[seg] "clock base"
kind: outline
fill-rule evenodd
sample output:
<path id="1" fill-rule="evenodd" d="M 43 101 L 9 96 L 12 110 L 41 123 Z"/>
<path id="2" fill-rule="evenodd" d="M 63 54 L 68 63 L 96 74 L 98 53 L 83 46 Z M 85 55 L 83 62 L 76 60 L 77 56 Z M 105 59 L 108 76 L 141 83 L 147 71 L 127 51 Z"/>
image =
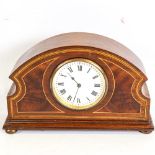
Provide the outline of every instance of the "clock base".
<path id="1" fill-rule="evenodd" d="M 102 130 L 125 130 L 138 131 L 142 133 L 147 134 L 151 133 L 154 129 L 153 123 L 150 116 L 150 120 L 148 121 L 109 121 L 97 120 L 99 121 L 93 120 L 73 120 L 68 121 L 66 120 L 12 120 L 7 118 L 7 119 L 3 127 L 4 130 L 5 128 L 6 133 L 11 134 L 15 133 L 19 130 L 45 130 L 64 129 L 79 129 L 84 130 L 82 129 Z"/>

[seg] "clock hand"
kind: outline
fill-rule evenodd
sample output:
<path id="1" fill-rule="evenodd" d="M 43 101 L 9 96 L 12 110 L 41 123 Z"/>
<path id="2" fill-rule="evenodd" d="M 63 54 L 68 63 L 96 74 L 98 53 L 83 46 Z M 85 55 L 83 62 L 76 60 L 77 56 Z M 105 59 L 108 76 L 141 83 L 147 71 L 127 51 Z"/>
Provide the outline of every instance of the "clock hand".
<path id="1" fill-rule="evenodd" d="M 77 90 L 74 98 L 73 101 L 73 103 L 77 95 L 78 91 L 81 86 L 81 84 L 76 81 L 74 77 L 72 77 L 68 72 L 68 74 L 71 78 L 71 79 L 77 83 Z"/>
<path id="2" fill-rule="evenodd" d="M 78 86 L 79 83 L 74 79 L 76 78 L 72 77 L 68 72 L 68 74 L 71 78 L 71 79 L 77 83 Z"/>
<path id="3" fill-rule="evenodd" d="M 78 84 L 77 86 L 77 90 L 74 98 L 73 101 L 73 103 L 77 95 L 78 91 L 81 86 L 81 84 Z"/>

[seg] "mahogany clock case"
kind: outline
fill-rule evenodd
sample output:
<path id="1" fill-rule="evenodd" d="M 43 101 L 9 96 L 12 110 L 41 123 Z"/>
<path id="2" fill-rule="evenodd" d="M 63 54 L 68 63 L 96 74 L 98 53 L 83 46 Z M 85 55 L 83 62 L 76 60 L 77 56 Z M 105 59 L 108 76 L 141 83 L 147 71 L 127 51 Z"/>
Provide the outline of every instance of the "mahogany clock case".
<path id="1" fill-rule="evenodd" d="M 13 81 L 13 83 L 7 97 L 8 107 L 8 116 L 3 128 L 5 129 L 7 133 L 14 133 L 18 130 L 66 129 L 84 129 L 129 130 L 137 130 L 146 133 L 150 133 L 154 128 L 151 120 L 150 111 L 150 102 L 149 93 L 145 82 L 147 79 L 142 63 L 130 50 L 113 40 L 99 35 L 86 33 L 68 33 L 52 37 L 36 45 L 22 56 L 18 61 L 10 77 Z M 106 74 L 108 86 L 106 95 L 103 97 L 97 105 L 88 109 L 80 110 L 75 110 L 65 107 L 56 100 L 50 87 L 50 79 L 58 65 L 67 60 L 75 59 L 75 58 L 91 60 L 100 66 Z"/>

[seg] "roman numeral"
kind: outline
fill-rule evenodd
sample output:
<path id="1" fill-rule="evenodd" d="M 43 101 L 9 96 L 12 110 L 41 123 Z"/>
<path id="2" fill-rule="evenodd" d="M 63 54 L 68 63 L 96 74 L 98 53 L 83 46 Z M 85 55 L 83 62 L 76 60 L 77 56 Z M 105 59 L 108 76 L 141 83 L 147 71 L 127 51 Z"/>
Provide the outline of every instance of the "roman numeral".
<path id="1" fill-rule="evenodd" d="M 92 78 L 95 79 L 99 76 L 97 75 Z"/>
<path id="2" fill-rule="evenodd" d="M 73 72 L 72 68 L 70 67 L 67 69 L 71 72 Z"/>
<path id="3" fill-rule="evenodd" d="M 91 95 L 92 94 L 94 96 L 96 96 L 98 93 L 96 91 L 92 91 Z"/>
<path id="4" fill-rule="evenodd" d="M 89 102 L 91 100 L 87 97 L 86 97 Z"/>
<path id="5" fill-rule="evenodd" d="M 77 98 L 77 103 L 81 103 L 80 98 Z"/>
<path id="6" fill-rule="evenodd" d="M 82 71 L 82 66 L 80 65 L 78 65 L 78 71 Z"/>
<path id="7" fill-rule="evenodd" d="M 63 86 L 64 86 L 64 82 L 60 82 L 62 83 L 58 83 L 58 85 Z"/>
<path id="8" fill-rule="evenodd" d="M 59 76 L 67 77 L 67 76 L 62 74 Z"/>
<path id="9" fill-rule="evenodd" d="M 94 84 L 94 87 L 100 87 L 100 84 Z"/>
<path id="10" fill-rule="evenodd" d="M 60 93 L 63 95 L 67 92 L 65 91 L 67 90 L 63 89 L 59 91 L 61 92 Z"/>
<path id="11" fill-rule="evenodd" d="M 67 98 L 67 100 L 71 101 L 72 97 L 72 96 L 69 95 Z"/>
<path id="12" fill-rule="evenodd" d="M 90 72 L 91 68 L 89 68 L 87 72 L 88 74 Z"/>

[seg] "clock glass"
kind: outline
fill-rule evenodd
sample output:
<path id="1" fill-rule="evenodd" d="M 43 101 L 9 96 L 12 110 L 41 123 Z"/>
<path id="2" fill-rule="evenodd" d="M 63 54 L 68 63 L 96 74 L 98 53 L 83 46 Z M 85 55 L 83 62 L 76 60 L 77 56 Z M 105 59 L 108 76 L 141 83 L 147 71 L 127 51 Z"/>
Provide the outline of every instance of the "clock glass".
<path id="1" fill-rule="evenodd" d="M 57 67 L 54 72 L 51 78 L 50 83 L 51 90 L 59 103 L 68 108 L 78 110 L 87 109 L 92 107 L 98 104 L 103 97 L 105 96 L 107 88 L 107 79 L 105 74 L 101 67 L 92 61 L 87 59 L 78 58 L 76 59 L 71 59 L 64 62 Z"/>

